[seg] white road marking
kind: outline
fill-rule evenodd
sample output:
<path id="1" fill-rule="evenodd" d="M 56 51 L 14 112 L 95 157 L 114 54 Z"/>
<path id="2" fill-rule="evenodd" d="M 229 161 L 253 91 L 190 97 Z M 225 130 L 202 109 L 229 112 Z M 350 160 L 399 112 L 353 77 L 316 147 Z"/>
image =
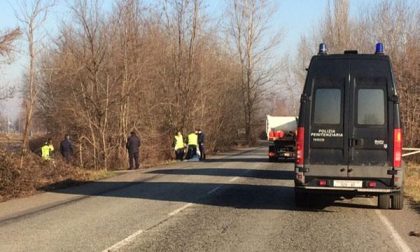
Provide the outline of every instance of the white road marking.
<path id="1" fill-rule="evenodd" d="M 103 252 L 108 252 L 115 251 L 125 246 L 131 242 L 138 236 L 144 232 L 143 230 L 139 230 L 137 231 L 126 238 L 108 248 L 102 251 Z M 189 203 L 179 208 L 168 214 L 168 216 L 173 216 L 177 214 L 183 210 L 193 205 L 193 203 Z"/>
<path id="2" fill-rule="evenodd" d="M 222 187 L 220 186 L 218 186 L 214 188 L 208 192 L 206 193 L 209 195 L 215 192 Z"/>
<path id="3" fill-rule="evenodd" d="M 380 219 L 388 229 L 392 235 L 393 238 L 395 243 L 400 247 L 401 251 L 407 252 L 411 252 L 412 251 L 411 249 L 398 233 L 393 226 L 389 220 L 383 215 L 381 211 L 376 209 L 375 211 L 378 216 Z"/>
<path id="4" fill-rule="evenodd" d="M 136 232 L 124 239 L 110 247 L 102 251 L 103 252 L 108 252 L 115 251 L 125 246 L 134 240 L 136 237 L 144 232 L 143 230 L 138 230 Z M 168 214 L 170 217 L 175 215 L 187 208 L 195 204 L 189 203 L 175 210 Z M 209 195 L 215 192 L 221 188 L 223 186 L 218 186 L 206 193 Z M 239 177 L 234 177 L 229 180 L 229 182 L 233 182 L 239 179 Z"/>
<path id="5" fill-rule="evenodd" d="M 168 216 L 173 216 L 177 214 L 183 210 L 193 205 L 193 203 L 189 203 L 179 208 L 168 214 Z"/>
<path id="6" fill-rule="evenodd" d="M 237 180 L 238 179 L 240 178 L 238 177 L 233 177 L 235 178 L 231 178 L 229 181 L 229 182 L 233 182 Z"/>
<path id="7" fill-rule="evenodd" d="M 110 247 L 102 251 L 103 252 L 108 252 L 115 251 L 125 246 L 131 242 L 139 235 L 143 233 L 143 230 L 139 230 L 137 231 L 131 235 L 117 243 Z"/>

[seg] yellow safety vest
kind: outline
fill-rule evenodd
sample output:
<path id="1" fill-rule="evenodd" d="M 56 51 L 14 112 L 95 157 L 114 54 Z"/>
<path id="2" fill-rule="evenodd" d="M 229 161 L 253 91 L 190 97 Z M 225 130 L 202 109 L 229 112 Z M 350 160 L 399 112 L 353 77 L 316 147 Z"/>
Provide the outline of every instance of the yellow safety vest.
<path id="1" fill-rule="evenodd" d="M 50 155 L 53 150 L 54 152 L 54 148 L 52 144 L 46 144 L 42 146 L 41 151 L 41 155 L 43 160 L 49 160 L 51 159 Z"/>
<path id="2" fill-rule="evenodd" d="M 182 134 L 178 135 L 176 135 L 175 138 L 175 150 L 183 149 L 184 147 L 184 143 Z"/>
<path id="3" fill-rule="evenodd" d="M 188 145 L 196 145 L 197 147 L 198 143 L 198 137 L 196 133 L 190 133 L 188 136 Z"/>

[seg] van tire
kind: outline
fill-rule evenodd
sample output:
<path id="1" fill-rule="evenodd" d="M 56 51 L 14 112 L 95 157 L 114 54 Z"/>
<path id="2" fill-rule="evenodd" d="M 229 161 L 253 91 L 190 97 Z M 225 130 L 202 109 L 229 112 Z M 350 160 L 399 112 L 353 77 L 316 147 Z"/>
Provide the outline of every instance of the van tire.
<path id="1" fill-rule="evenodd" d="M 388 194 L 379 194 L 378 197 L 378 208 L 383 209 L 389 209 L 390 207 L 390 195 Z"/>
<path id="2" fill-rule="evenodd" d="M 295 190 L 295 205 L 298 207 L 307 207 L 308 205 L 308 195 L 306 193 L 299 190 Z"/>
<path id="3" fill-rule="evenodd" d="M 404 204 L 404 200 L 403 193 L 401 192 L 396 192 L 398 193 L 393 193 L 391 196 L 392 209 L 395 209 L 399 210 L 403 209 Z"/>

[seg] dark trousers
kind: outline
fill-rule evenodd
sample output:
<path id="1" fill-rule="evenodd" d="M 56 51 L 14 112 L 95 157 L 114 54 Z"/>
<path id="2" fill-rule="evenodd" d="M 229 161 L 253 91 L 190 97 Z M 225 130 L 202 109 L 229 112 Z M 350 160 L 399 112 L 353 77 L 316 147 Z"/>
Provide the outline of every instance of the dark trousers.
<path id="1" fill-rule="evenodd" d="M 176 159 L 177 160 L 181 160 L 181 162 L 184 158 L 184 149 L 179 149 L 175 151 Z"/>
<path id="2" fill-rule="evenodd" d="M 66 162 L 66 163 L 70 163 L 71 161 L 71 153 L 69 152 L 63 152 L 62 155 L 64 159 Z"/>
<path id="3" fill-rule="evenodd" d="M 205 152 L 205 148 L 204 143 L 201 143 L 199 146 L 200 156 L 200 160 L 205 160 L 206 158 Z"/>
<path id="4" fill-rule="evenodd" d="M 139 152 L 134 152 L 136 153 L 129 153 L 129 169 L 134 169 L 134 166 L 136 170 L 137 169 L 139 168 Z"/>
<path id="5" fill-rule="evenodd" d="M 188 145 L 188 150 L 186 159 L 190 159 L 194 157 L 196 155 L 197 151 L 197 146 L 195 145 Z"/>

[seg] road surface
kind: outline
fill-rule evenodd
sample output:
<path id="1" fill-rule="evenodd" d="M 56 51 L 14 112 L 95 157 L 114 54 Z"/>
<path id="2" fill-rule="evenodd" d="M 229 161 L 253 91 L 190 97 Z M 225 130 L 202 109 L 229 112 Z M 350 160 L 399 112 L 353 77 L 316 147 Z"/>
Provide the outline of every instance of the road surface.
<path id="1" fill-rule="evenodd" d="M 420 237 L 409 236 L 410 231 L 420 232 L 420 212 L 408 207 L 401 211 L 375 209 L 376 198 L 361 198 L 324 203 L 318 207 L 307 209 L 295 207 L 293 189 L 293 163 L 267 163 L 266 148 L 258 148 L 215 156 L 204 162 L 182 162 L 159 168 L 128 172 L 110 179 L 64 190 L 39 194 L 31 197 L 0 203 L 0 251 L 322 251 L 420 251 Z"/>

